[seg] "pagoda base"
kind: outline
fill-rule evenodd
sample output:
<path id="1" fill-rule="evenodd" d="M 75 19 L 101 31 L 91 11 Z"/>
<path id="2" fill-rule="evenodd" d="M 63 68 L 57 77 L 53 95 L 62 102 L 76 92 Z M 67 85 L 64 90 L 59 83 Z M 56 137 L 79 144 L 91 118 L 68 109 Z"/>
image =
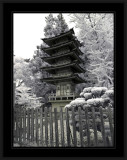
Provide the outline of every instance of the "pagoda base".
<path id="1" fill-rule="evenodd" d="M 64 112 L 65 110 L 65 108 L 63 108 L 73 100 L 64 100 L 66 101 L 62 100 L 58 100 L 60 101 L 49 101 L 52 105 L 52 111 L 54 111 L 54 108 L 57 108 L 57 112 L 59 112 L 61 109 L 62 108 Z"/>

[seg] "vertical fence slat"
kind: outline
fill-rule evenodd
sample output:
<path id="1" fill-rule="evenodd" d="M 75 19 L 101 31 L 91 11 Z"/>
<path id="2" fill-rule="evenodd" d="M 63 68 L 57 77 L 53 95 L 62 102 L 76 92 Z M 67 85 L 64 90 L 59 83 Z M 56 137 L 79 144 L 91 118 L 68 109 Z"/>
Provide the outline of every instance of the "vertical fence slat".
<path id="1" fill-rule="evenodd" d="M 40 108 L 38 108 L 38 147 L 40 144 L 40 139 L 41 141 L 40 134 L 40 126 L 41 116 L 40 111 L 41 113 Z"/>
<path id="2" fill-rule="evenodd" d="M 82 118 L 81 107 L 78 108 L 79 122 L 79 126 L 80 138 L 80 142 L 82 148 L 83 145 L 83 135 L 82 122 Z"/>
<path id="3" fill-rule="evenodd" d="M 92 108 L 92 112 L 93 124 L 94 134 L 95 146 L 98 146 L 98 142 L 97 131 L 97 127 L 95 117 L 95 110 L 93 106 Z"/>
<path id="4" fill-rule="evenodd" d="M 45 107 L 45 143 L 47 147 L 48 145 L 48 125 L 47 112 L 47 107 Z"/>
<path id="5" fill-rule="evenodd" d="M 40 110 L 40 142 L 42 146 L 43 144 L 43 116 L 42 107 Z"/>
<path id="6" fill-rule="evenodd" d="M 21 106 L 19 112 L 20 112 L 19 115 L 19 127 L 20 125 L 19 132 L 19 144 L 21 144 L 22 140 L 22 113 Z"/>
<path id="7" fill-rule="evenodd" d="M 15 109 L 16 113 L 16 142 L 18 142 L 19 135 L 19 131 L 18 120 L 19 118 L 18 113 L 19 115 L 18 109 Z"/>
<path id="8" fill-rule="evenodd" d="M 106 140 L 105 131 L 103 118 L 103 114 L 102 107 L 99 108 L 100 113 L 101 123 L 101 131 L 103 139 L 104 146 L 106 146 Z"/>
<path id="9" fill-rule="evenodd" d="M 55 122 L 55 133 L 56 143 L 56 147 L 60 146 L 59 145 L 59 139 L 58 135 L 59 137 L 58 130 L 58 125 L 57 112 L 57 108 L 54 108 L 54 112 Z"/>
<path id="10" fill-rule="evenodd" d="M 35 114 L 35 129 L 36 137 L 36 141 L 37 145 L 39 145 L 38 140 L 38 109 L 36 107 Z"/>
<path id="11" fill-rule="evenodd" d="M 114 142 L 113 138 L 114 136 L 114 134 L 113 121 L 112 120 L 113 114 L 110 107 L 109 106 L 107 110 L 108 112 L 108 116 L 110 129 L 111 135 L 112 146 Z"/>
<path id="12" fill-rule="evenodd" d="M 29 109 L 29 143 L 31 140 L 31 109 Z"/>
<path id="13" fill-rule="evenodd" d="M 70 131 L 69 122 L 69 118 L 68 109 L 66 107 L 66 125 L 67 139 L 67 145 L 70 146 Z"/>
<path id="14" fill-rule="evenodd" d="M 88 110 L 88 108 L 86 106 L 85 113 L 86 123 L 87 137 L 88 146 L 90 146 L 90 136 L 89 123 Z"/>
<path id="15" fill-rule="evenodd" d="M 34 108 L 32 108 L 31 111 L 31 142 L 35 141 L 34 140 Z"/>
<path id="16" fill-rule="evenodd" d="M 75 115 L 74 108 L 72 108 L 72 118 L 73 132 L 73 139 L 74 141 L 73 140 L 74 143 L 75 148 L 77 145 L 77 139 L 76 132 L 76 128 Z"/>
<path id="17" fill-rule="evenodd" d="M 50 108 L 50 146 L 53 147 L 53 119 L 52 112 L 52 108 Z"/>
<path id="18" fill-rule="evenodd" d="M 30 111 L 28 107 L 27 112 L 27 141 L 29 144 L 30 136 L 30 112 L 29 114 Z"/>
<path id="19" fill-rule="evenodd" d="M 60 119 L 61 133 L 61 145 L 64 146 L 64 125 L 63 120 L 64 122 L 63 117 L 63 111 L 61 107 L 60 114 Z"/>
<path id="20" fill-rule="evenodd" d="M 26 140 L 26 108 L 24 108 L 23 111 L 23 141 L 25 144 Z"/>
<path id="21" fill-rule="evenodd" d="M 15 127 L 16 123 L 16 117 L 15 113 L 16 115 L 15 110 L 14 108 L 13 113 L 13 145 L 15 143 L 16 139 L 16 125 Z"/>

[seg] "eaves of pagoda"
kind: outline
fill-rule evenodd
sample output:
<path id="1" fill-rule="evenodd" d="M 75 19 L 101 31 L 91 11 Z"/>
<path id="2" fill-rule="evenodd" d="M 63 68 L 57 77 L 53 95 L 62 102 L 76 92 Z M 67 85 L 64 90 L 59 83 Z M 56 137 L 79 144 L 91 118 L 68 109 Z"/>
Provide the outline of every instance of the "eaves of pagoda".
<path id="1" fill-rule="evenodd" d="M 63 81 L 61 82 L 72 81 L 77 84 L 81 83 L 85 83 L 85 80 L 84 80 L 76 74 L 71 75 L 73 76 L 67 76 L 69 77 L 65 76 L 59 77 L 53 78 L 55 77 L 45 78 L 40 81 L 52 84 L 56 85 L 55 84 L 57 83 Z"/>
<path id="2" fill-rule="evenodd" d="M 72 58 L 70 59 L 77 60 L 78 60 L 79 63 L 82 63 L 83 61 L 79 56 L 77 53 L 80 53 L 78 52 L 79 50 L 77 48 L 75 49 L 70 52 L 65 53 L 53 56 L 47 57 L 41 57 L 44 61 L 50 63 L 50 64 L 54 63 L 57 59 L 65 57 L 69 57 L 68 56 Z"/>
<path id="3" fill-rule="evenodd" d="M 56 70 L 61 69 L 67 68 L 71 68 L 75 73 L 82 73 L 86 71 L 78 65 L 80 64 L 78 64 L 75 62 L 76 63 L 71 63 L 60 65 L 53 66 L 53 65 L 49 67 L 42 67 L 41 69 L 44 71 L 48 72 L 52 74 L 56 73 Z"/>
<path id="4" fill-rule="evenodd" d="M 75 41 L 71 41 L 69 42 L 63 43 L 59 45 L 45 48 L 42 48 L 42 50 L 48 54 L 49 54 L 49 55 L 54 53 L 54 50 L 56 50 L 60 48 L 67 47 L 65 46 L 69 46 L 73 49 L 72 50 L 77 48 L 77 49 L 80 55 L 81 54 L 82 55 L 83 54 L 79 49 L 77 46 L 77 43 Z"/>
<path id="5" fill-rule="evenodd" d="M 62 33 L 59 35 L 54 37 L 48 38 L 44 38 L 40 39 L 42 40 L 47 44 L 50 46 L 52 45 L 53 41 L 66 36 L 71 36 L 69 37 L 73 38 L 73 35 L 71 35 L 75 33 L 74 32 L 73 28 L 68 31 L 69 32 Z"/>

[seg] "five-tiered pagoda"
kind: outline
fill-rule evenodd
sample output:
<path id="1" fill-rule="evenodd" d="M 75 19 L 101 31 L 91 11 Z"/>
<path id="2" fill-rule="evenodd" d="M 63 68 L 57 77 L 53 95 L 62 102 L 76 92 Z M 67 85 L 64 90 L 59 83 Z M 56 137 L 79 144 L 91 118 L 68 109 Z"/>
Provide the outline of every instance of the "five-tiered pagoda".
<path id="1" fill-rule="evenodd" d="M 56 94 L 52 93 L 49 97 L 49 102 L 51 102 L 53 108 L 57 107 L 59 111 L 60 107 L 63 107 L 78 96 L 75 93 L 75 85 L 80 83 L 84 83 L 84 80 L 80 77 L 79 77 L 77 73 L 81 73 L 85 71 L 80 67 L 79 63 L 82 63 L 82 59 L 78 56 L 82 54 L 82 53 L 79 48 L 81 44 L 76 38 L 74 35 L 74 31 L 75 30 L 71 29 L 70 30 L 57 36 L 49 38 L 47 38 L 41 39 L 50 47 L 41 49 L 50 56 L 41 58 L 52 66 L 44 67 L 43 66 L 42 70 L 47 72 L 51 75 L 47 78 L 43 78 L 45 79 L 41 80 L 47 83 L 52 84 L 56 86 Z"/>

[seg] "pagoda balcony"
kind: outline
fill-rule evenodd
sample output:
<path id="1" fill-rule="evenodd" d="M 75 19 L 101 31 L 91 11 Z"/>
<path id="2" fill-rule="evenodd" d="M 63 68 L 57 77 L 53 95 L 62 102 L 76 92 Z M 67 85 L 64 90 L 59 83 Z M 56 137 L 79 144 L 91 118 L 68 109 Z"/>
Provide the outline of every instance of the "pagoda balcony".
<path id="1" fill-rule="evenodd" d="M 60 74 L 49 76 L 53 78 L 65 77 L 69 77 L 73 75 L 73 73 L 61 73 L 63 74 Z"/>
<path id="2" fill-rule="evenodd" d="M 51 93 L 53 94 L 50 94 L 48 98 L 50 102 L 51 101 L 66 101 L 64 100 L 68 101 L 76 99 L 78 97 L 79 97 L 77 94 L 73 93 L 69 93 L 69 96 L 68 94 L 66 95 L 56 95 L 55 93 Z"/>

